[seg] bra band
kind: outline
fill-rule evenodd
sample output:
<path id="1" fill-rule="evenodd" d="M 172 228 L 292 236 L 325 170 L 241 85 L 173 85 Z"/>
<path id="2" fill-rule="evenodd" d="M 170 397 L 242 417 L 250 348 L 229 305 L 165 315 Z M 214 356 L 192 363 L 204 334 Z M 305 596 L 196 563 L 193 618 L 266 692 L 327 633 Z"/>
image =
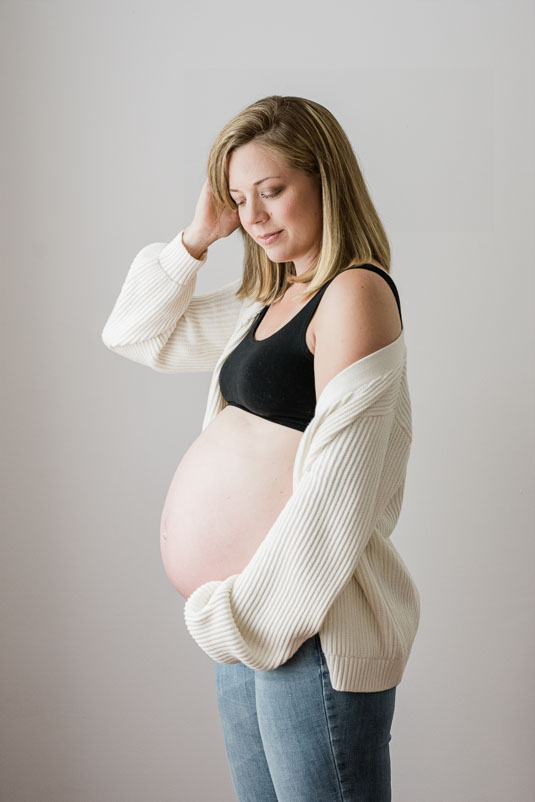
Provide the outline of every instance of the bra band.
<path id="1" fill-rule="evenodd" d="M 314 367 L 314 357 L 306 342 L 307 328 L 332 278 L 286 323 L 270 336 L 256 341 L 253 336 L 270 306 L 265 306 L 259 313 L 244 338 L 229 355 L 221 367 L 219 379 L 221 393 L 227 404 L 232 405 L 276 423 L 303 431 L 314 415 L 316 402 Z M 374 265 L 356 265 L 346 269 L 361 268 L 372 270 L 385 278 L 394 292 L 403 328 L 399 293 L 390 275 Z"/>

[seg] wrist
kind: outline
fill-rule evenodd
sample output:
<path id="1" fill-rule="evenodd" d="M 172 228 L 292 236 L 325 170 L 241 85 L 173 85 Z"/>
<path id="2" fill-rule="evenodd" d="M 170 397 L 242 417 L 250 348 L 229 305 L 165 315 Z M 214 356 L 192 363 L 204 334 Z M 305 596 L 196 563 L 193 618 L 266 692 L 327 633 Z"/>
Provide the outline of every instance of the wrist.
<path id="1" fill-rule="evenodd" d="M 183 230 L 182 239 L 183 244 L 193 258 L 201 259 L 207 249 L 215 240 L 210 238 L 194 229 L 190 225 Z"/>

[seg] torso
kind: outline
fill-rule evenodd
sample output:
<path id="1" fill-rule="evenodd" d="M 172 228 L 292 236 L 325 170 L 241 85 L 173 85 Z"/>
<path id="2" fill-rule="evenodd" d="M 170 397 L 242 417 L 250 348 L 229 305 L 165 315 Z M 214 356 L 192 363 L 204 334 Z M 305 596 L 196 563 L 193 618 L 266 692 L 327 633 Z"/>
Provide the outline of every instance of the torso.
<path id="1" fill-rule="evenodd" d="M 163 565 L 172 584 L 186 598 L 199 586 L 211 580 L 222 580 L 233 574 L 240 573 L 250 560 L 291 495 L 294 461 L 302 432 L 255 415 L 229 404 L 221 410 L 186 452 L 175 473 L 168 491 L 161 518 L 160 543 Z M 297 289 L 269 307 L 254 335 L 255 340 L 267 338 L 283 327 L 311 298 L 296 303 L 293 297 L 303 291 L 302 285 L 296 285 Z M 315 314 L 306 329 L 306 344 L 313 355 L 315 348 Z M 378 262 L 368 261 L 380 268 Z"/>

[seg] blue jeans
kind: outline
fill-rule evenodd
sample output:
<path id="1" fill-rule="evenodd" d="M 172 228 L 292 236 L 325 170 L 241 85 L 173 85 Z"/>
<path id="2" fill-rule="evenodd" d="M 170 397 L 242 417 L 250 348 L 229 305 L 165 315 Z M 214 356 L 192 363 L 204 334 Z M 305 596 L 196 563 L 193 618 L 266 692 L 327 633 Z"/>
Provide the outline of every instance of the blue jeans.
<path id="1" fill-rule="evenodd" d="M 218 705 L 232 781 L 239 802 L 391 802 L 391 783 L 389 746 L 395 702 L 396 687 L 376 692 L 350 692 L 333 690 L 328 669 L 318 634 L 303 643 L 296 653 L 283 665 L 268 671 L 253 670 L 242 663 L 228 664 L 214 662 Z"/>

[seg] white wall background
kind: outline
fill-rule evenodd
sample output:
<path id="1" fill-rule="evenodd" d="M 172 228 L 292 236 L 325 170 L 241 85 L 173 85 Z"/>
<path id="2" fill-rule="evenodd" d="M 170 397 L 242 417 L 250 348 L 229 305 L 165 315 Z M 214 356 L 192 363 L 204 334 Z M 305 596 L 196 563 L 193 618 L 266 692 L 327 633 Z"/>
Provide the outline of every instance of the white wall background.
<path id="1" fill-rule="evenodd" d="M 118 2 L 4 0 L 0 7 L 2 119 L 2 326 L 3 330 L 1 595 L 0 794 L 2 802 L 226 802 L 234 799 L 218 717 L 212 663 L 190 637 L 183 622 L 183 598 L 172 588 L 160 562 L 158 525 L 167 487 L 181 456 L 200 431 L 210 374 L 164 376 L 106 351 L 99 337 L 135 253 L 149 242 L 170 240 L 193 216 L 210 146 L 219 129 L 245 105 L 270 93 L 301 95 L 323 103 L 337 116 L 350 138 L 393 246 L 392 269 L 402 300 L 415 431 L 403 509 L 393 541 L 412 572 L 423 600 L 420 628 L 397 698 L 391 745 L 393 802 L 525 802 L 533 797 L 534 701 L 534 457 L 534 2 L 469 0 L 307 4 Z M 207 291 L 240 276 L 242 253 L 237 234 L 212 246 L 197 291 Z"/>

